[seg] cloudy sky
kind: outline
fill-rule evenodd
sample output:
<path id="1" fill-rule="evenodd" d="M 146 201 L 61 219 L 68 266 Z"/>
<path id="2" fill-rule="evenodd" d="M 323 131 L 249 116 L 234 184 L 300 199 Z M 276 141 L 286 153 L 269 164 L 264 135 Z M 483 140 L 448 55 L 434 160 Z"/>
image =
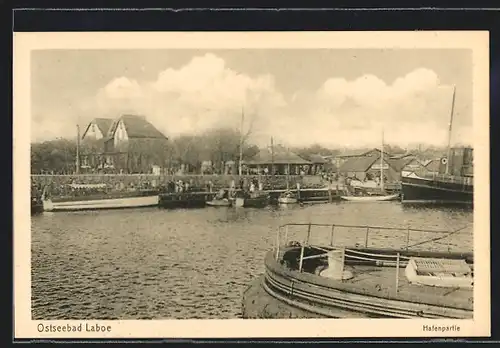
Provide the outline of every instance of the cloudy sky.
<path id="1" fill-rule="evenodd" d="M 116 118 L 123 113 L 141 114 L 168 136 L 201 132 L 219 126 L 240 127 L 242 109 L 245 116 L 245 131 L 252 126 L 251 140 L 259 145 L 268 144 L 272 135 L 277 142 L 292 146 L 305 146 L 316 143 L 326 146 L 356 147 L 380 145 L 382 128 L 386 142 L 403 146 L 418 143 L 445 145 L 452 102 L 453 86 L 456 86 L 456 95 L 452 143 L 472 143 L 472 56 L 469 50 L 419 50 L 329 49 L 294 50 L 290 49 L 262 50 L 239 49 L 233 50 L 50 50 L 33 51 L 31 60 L 32 142 L 64 137 L 76 137 L 76 123 L 83 128 L 94 117 Z"/>

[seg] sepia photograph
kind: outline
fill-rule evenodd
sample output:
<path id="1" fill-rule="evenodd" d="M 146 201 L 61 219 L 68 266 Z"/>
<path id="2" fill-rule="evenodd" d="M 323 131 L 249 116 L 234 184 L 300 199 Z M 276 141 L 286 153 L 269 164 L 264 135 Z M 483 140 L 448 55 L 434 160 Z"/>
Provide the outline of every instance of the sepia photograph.
<path id="1" fill-rule="evenodd" d="M 489 189 L 488 34 L 483 32 L 444 32 L 338 33 L 106 33 L 24 33 L 14 35 L 14 177 L 16 334 L 27 337 L 267 337 L 278 335 L 327 337 L 394 336 L 475 336 L 489 333 Z M 359 319 L 366 331 L 342 319 Z"/>

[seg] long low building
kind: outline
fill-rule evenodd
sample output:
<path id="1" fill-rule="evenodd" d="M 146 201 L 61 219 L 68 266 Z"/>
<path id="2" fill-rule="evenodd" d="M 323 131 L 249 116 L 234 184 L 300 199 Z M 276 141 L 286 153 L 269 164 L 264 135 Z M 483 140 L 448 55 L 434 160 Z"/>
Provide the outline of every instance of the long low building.
<path id="1" fill-rule="evenodd" d="M 293 175 L 308 174 L 312 171 L 312 163 L 308 161 L 282 146 L 278 145 L 271 148 L 262 149 L 251 159 L 243 163 L 252 171 L 263 174 L 273 174 L 284 175 L 289 174 Z"/>

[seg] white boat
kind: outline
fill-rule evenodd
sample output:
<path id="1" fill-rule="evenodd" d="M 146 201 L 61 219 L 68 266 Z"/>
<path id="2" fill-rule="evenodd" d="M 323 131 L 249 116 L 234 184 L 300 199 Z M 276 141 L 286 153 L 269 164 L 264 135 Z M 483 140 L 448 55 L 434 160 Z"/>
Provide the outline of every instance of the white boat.
<path id="1" fill-rule="evenodd" d="M 159 200 L 159 193 L 155 190 L 141 190 L 125 192 L 113 192 L 109 193 L 99 192 L 93 194 L 78 196 L 48 197 L 46 188 L 42 196 L 43 207 L 44 211 L 50 212 L 67 211 L 99 210 L 104 209 L 118 209 L 144 207 L 158 206 Z M 92 185 L 70 185 L 74 188 L 85 189 L 85 188 L 100 189 L 104 188 L 105 184 L 96 184 Z"/>
<path id="2" fill-rule="evenodd" d="M 230 206 L 231 204 L 230 200 L 225 198 L 223 199 L 214 199 L 210 201 L 207 201 L 206 204 L 210 206 Z"/>
<path id="3" fill-rule="evenodd" d="M 341 196 L 341 200 L 352 201 L 364 202 L 383 201 L 390 201 L 395 200 L 399 198 L 399 194 L 393 194 L 389 195 L 379 195 L 359 196 Z"/>
<path id="4" fill-rule="evenodd" d="M 290 191 L 287 191 L 280 195 L 280 196 L 278 199 L 278 203 L 281 204 L 295 204 L 299 201 L 298 200 L 295 195 L 295 194 Z"/>

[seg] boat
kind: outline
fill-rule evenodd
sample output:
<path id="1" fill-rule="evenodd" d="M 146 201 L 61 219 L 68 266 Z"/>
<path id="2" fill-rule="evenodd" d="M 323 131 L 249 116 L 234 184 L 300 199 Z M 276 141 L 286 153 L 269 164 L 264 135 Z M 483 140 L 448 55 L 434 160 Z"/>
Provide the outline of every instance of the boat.
<path id="1" fill-rule="evenodd" d="M 43 207 L 42 196 L 41 198 L 42 193 L 38 188 L 38 187 L 32 184 L 31 187 L 31 215 L 35 215 L 43 212 Z"/>
<path id="2" fill-rule="evenodd" d="M 473 177 L 473 148 L 466 146 L 451 147 L 451 140 L 456 89 L 455 86 L 453 90 L 451 112 L 448 133 L 447 154 L 441 158 L 438 173 L 421 170 L 415 172 L 407 171 L 402 173 L 401 181 L 402 193 L 401 200 L 403 204 L 447 204 L 472 206 L 474 186 Z"/>
<path id="3" fill-rule="evenodd" d="M 473 319 L 474 260 L 472 252 L 460 251 L 429 251 L 428 245 L 424 248 L 416 248 L 439 239 L 444 239 L 463 232 L 463 228 L 453 231 L 425 231 L 420 229 L 400 228 L 405 233 L 428 233 L 441 236 L 410 245 L 407 239 L 400 247 L 384 248 L 374 246 L 378 238 L 370 246 L 368 237 L 382 232 L 393 236 L 396 232 L 394 227 L 315 224 L 286 224 L 278 229 L 275 248 L 265 255 L 265 273 L 254 280 L 243 294 L 242 309 L 242 318 L 392 318 Z M 364 245 L 357 244 L 335 243 L 333 239 L 343 232 L 352 238 L 353 232 L 360 231 L 365 238 Z M 322 231 L 323 240 L 331 239 L 329 243 L 311 243 L 312 227 Z M 300 242 L 287 239 L 289 230 L 294 232 L 294 239 L 301 235 Z M 296 233 L 298 227 L 301 233 L 307 232 L 307 237 Z"/>
<path id="4" fill-rule="evenodd" d="M 269 194 L 261 192 L 245 193 L 247 192 L 240 192 L 236 194 L 235 199 L 231 201 L 233 206 L 238 207 L 242 207 L 261 208 L 266 207 L 269 203 L 270 198 Z"/>
<path id="5" fill-rule="evenodd" d="M 341 196 L 342 201 L 343 200 L 349 201 L 364 202 L 385 201 L 390 201 L 397 200 L 400 198 L 400 194 L 392 194 L 388 195 L 377 195 L 355 196 L 356 195 L 348 196 Z"/>
<path id="6" fill-rule="evenodd" d="M 31 215 L 34 215 L 42 213 L 44 209 L 43 203 L 38 199 L 34 197 L 31 202 Z"/>
<path id="7" fill-rule="evenodd" d="M 289 190 L 287 190 L 281 194 L 278 198 L 278 203 L 281 204 L 293 204 L 298 203 L 298 200 L 296 194 L 295 194 Z"/>
<path id="8" fill-rule="evenodd" d="M 222 189 L 212 200 L 206 201 L 206 205 L 211 206 L 217 207 L 224 206 L 230 206 L 231 202 L 229 198 L 229 190 L 226 190 Z"/>
<path id="9" fill-rule="evenodd" d="M 160 193 L 159 198 L 158 207 L 166 209 L 189 208 L 202 208 L 206 206 L 207 202 L 213 194 L 205 192 L 172 192 L 168 193 Z"/>
<path id="10" fill-rule="evenodd" d="M 388 194 L 385 189 L 384 182 L 384 137 L 382 131 L 382 142 L 380 160 L 380 187 L 370 187 L 369 190 L 361 186 L 356 185 L 352 185 L 354 190 L 355 194 L 341 195 L 341 200 L 349 201 L 364 202 L 391 201 L 396 200 L 400 198 L 400 193 L 394 193 Z"/>
<path id="11" fill-rule="evenodd" d="M 49 186 L 45 186 L 44 190 L 42 194 L 43 210 L 49 212 L 90 210 L 113 209 L 119 209 L 157 206 L 159 201 L 159 191 L 155 189 L 151 190 L 136 189 L 128 191 L 111 190 L 106 184 L 66 184 L 67 194 L 52 197 L 50 193 Z"/>

